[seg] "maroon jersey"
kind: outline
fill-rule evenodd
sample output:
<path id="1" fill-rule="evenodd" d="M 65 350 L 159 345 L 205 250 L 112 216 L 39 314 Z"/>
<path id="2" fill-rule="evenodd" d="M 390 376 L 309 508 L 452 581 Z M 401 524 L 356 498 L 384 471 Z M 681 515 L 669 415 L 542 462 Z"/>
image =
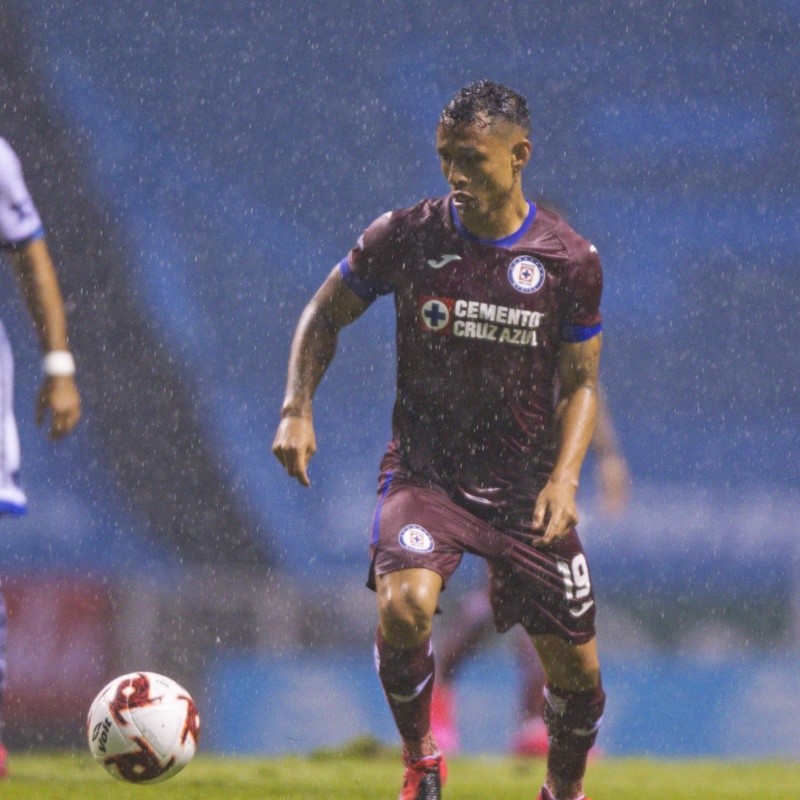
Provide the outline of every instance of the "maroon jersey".
<path id="1" fill-rule="evenodd" d="M 552 470 L 555 451 L 554 402 L 558 349 L 562 341 L 582 341 L 600 333 L 601 266 L 595 248 L 577 234 L 559 216 L 531 204 L 528 216 L 518 232 L 499 240 L 483 240 L 466 230 L 447 197 L 424 201 L 411 208 L 382 215 L 366 231 L 339 267 L 347 285 L 368 302 L 383 294 L 394 293 L 397 323 L 397 393 L 393 415 L 393 441 L 391 447 L 403 468 L 421 480 L 442 486 L 456 502 L 485 517 L 529 518 L 534 500 Z"/>

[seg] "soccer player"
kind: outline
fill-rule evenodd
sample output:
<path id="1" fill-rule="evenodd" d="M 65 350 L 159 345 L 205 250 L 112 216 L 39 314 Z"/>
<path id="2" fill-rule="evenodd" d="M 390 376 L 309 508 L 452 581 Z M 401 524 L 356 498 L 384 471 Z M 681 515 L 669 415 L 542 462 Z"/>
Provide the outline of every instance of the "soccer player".
<path id="1" fill-rule="evenodd" d="M 433 735 L 444 753 L 450 754 L 458 751 L 460 743 L 457 721 L 454 683 L 462 666 L 482 645 L 493 629 L 493 613 L 486 588 L 475 588 L 460 598 L 437 650 L 437 671 L 432 698 L 431 719 Z M 546 727 L 543 720 L 545 675 L 530 639 L 518 625 L 513 631 L 517 634 L 514 646 L 515 656 L 521 675 L 518 703 L 520 723 L 512 738 L 511 749 L 516 756 L 546 757 L 548 747 Z M 619 447 L 616 432 L 602 389 L 598 394 L 596 424 L 590 448 L 595 452 L 597 484 L 601 512 L 612 517 L 622 512 L 627 504 L 630 487 L 630 477 L 626 461 Z"/>
<path id="2" fill-rule="evenodd" d="M 430 633 L 440 594 L 466 551 L 486 559 L 490 568 L 492 609 L 499 632 L 520 623 L 532 638 L 547 675 L 545 717 L 550 745 L 540 800 L 580 800 L 587 757 L 596 737 L 605 701 L 595 636 L 595 603 L 589 570 L 576 529 L 576 494 L 580 471 L 594 428 L 601 340 L 601 268 L 596 249 L 556 216 L 526 201 L 521 178 L 532 152 L 527 101 L 515 91 L 491 81 L 479 81 L 460 90 L 442 111 L 436 129 L 436 147 L 450 193 L 379 217 L 322 284 L 301 315 L 291 346 L 286 393 L 272 450 L 290 475 L 308 487 L 308 463 L 316 448 L 311 401 L 333 356 L 340 330 L 357 319 L 379 295 L 393 293 L 396 313 L 397 381 L 392 440 L 382 461 L 372 533 L 369 584 L 377 593 L 376 660 L 379 676 L 403 743 L 406 770 L 400 800 L 430 800 L 441 797 L 445 763 L 430 729 L 430 707 L 435 665 Z"/>
<path id="3" fill-rule="evenodd" d="M 43 366 L 44 377 L 35 412 L 37 424 L 42 424 L 49 411 L 49 437 L 59 440 L 74 428 L 80 417 L 80 397 L 74 380 L 75 362 L 68 348 L 65 309 L 54 266 L 46 244 L 41 220 L 25 184 L 19 159 L 7 141 L 0 137 L 0 248 L 9 254 L 11 263 L 16 273 L 44 355 Z M 20 515 L 27 511 L 27 498 L 18 481 L 20 462 L 20 447 L 13 407 L 13 357 L 5 330 L 0 322 L 0 514 Z M 5 675 L 6 609 L 0 592 L 0 778 L 7 776 L 7 751 L 2 742 L 3 720 L 3 692 Z"/>

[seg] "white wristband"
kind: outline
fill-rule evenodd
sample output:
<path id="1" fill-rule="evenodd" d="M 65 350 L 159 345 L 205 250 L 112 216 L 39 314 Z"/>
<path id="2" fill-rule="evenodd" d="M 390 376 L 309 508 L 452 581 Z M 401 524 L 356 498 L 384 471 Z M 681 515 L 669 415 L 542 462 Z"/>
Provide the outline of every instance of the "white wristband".
<path id="1" fill-rule="evenodd" d="M 75 362 L 72 353 L 65 350 L 49 351 L 44 357 L 43 362 L 43 371 L 46 377 L 66 377 L 75 375 Z"/>

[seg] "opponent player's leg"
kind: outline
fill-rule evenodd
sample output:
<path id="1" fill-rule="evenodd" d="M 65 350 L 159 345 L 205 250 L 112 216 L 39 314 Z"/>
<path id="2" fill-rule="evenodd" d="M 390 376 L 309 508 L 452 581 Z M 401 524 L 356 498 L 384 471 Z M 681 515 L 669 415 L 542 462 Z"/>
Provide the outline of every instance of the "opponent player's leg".
<path id="1" fill-rule="evenodd" d="M 437 644 L 437 674 L 432 696 L 432 731 L 437 742 L 444 752 L 449 754 L 458 751 L 459 739 L 456 721 L 454 682 L 463 664 L 479 647 L 486 636 L 494 633 L 493 615 L 486 587 L 469 591 L 458 603 L 448 621 L 447 629 Z"/>
<path id="2" fill-rule="evenodd" d="M 596 642 L 595 638 L 578 645 L 556 635 L 537 634 L 531 637 L 542 662 L 546 675 L 544 718 L 548 729 L 549 745 L 546 782 L 541 794 L 541 800 L 577 800 L 584 797 L 582 787 L 588 754 L 595 741 L 602 717 L 605 701 L 605 694 L 602 687 Z"/>
<path id="3" fill-rule="evenodd" d="M 515 656 L 519 672 L 520 692 L 518 698 L 519 725 L 512 738 L 511 746 L 513 755 L 529 757 L 545 757 L 548 751 L 548 739 L 546 727 L 543 717 L 544 707 L 544 691 L 546 676 L 540 659 L 529 635 L 521 626 L 515 626 L 514 631 L 516 639 L 514 644 Z"/>

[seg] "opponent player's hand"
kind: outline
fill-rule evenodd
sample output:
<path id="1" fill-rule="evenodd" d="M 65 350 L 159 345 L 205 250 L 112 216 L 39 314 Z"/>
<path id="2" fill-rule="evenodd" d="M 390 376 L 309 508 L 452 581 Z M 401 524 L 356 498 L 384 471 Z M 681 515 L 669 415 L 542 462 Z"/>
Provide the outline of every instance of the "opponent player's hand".
<path id="1" fill-rule="evenodd" d="M 81 415 L 81 406 L 80 397 L 73 376 L 50 376 L 45 379 L 38 396 L 36 407 L 36 422 L 40 427 L 44 422 L 48 412 L 50 413 L 50 427 L 48 435 L 51 440 L 58 440 L 70 433 L 76 427 Z"/>
<path id="2" fill-rule="evenodd" d="M 578 522 L 578 515 L 575 497 L 577 488 L 572 481 L 561 479 L 550 479 L 538 495 L 534 510 L 533 529 L 543 531 L 542 537 L 531 542 L 535 547 L 544 548 L 567 535 Z"/>
<path id="3" fill-rule="evenodd" d="M 272 451 L 291 477 L 296 478 L 303 486 L 310 486 L 310 482 L 307 472 L 307 467 L 311 457 L 316 451 L 316 442 L 312 419 L 305 416 L 284 416 L 280 423 L 272 447 Z"/>

